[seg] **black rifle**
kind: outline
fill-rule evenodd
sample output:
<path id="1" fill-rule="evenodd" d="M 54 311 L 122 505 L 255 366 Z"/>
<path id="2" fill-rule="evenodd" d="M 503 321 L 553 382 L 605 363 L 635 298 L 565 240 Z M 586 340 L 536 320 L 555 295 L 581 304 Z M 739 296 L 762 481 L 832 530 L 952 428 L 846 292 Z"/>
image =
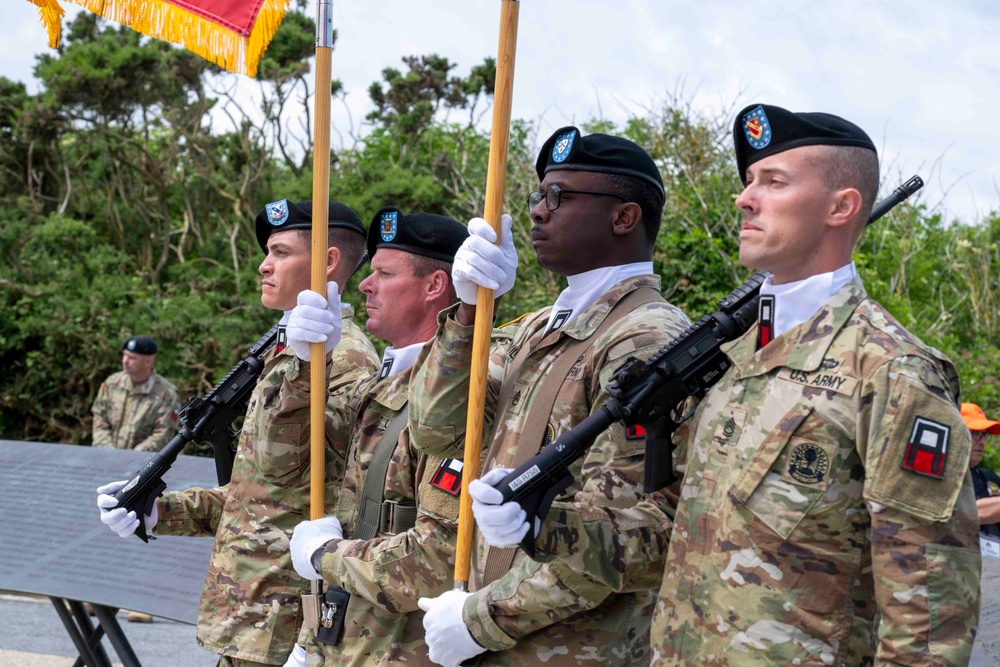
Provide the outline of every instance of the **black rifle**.
<path id="1" fill-rule="evenodd" d="M 531 522 L 533 517 L 543 520 L 554 498 L 572 483 L 569 466 L 584 454 L 597 436 L 617 420 L 628 426 L 641 426 L 646 431 L 646 449 L 644 469 L 644 490 L 649 493 L 671 484 L 675 479 L 672 458 L 673 446 L 672 435 L 680 423 L 672 415 L 688 397 L 700 398 L 721 378 L 732 364 L 720 346 L 743 335 L 757 321 L 760 286 L 768 273 L 758 272 L 719 302 L 717 311 L 703 317 L 672 342 L 644 361 L 629 357 L 616 372 L 605 389 L 610 396 L 598 410 L 559 437 L 494 486 L 502 493 L 504 502 L 513 500 L 521 504 Z M 914 176 L 873 208 L 868 224 L 872 223 L 924 185 L 919 176 Z M 535 552 L 531 530 L 521 545 L 530 556 Z"/>
<path id="2" fill-rule="evenodd" d="M 238 434 L 231 429 L 235 420 L 245 415 L 247 404 L 264 366 L 264 354 L 275 344 L 280 326 L 276 324 L 256 343 L 249 349 L 246 356 L 203 398 L 192 397 L 179 414 L 180 428 L 177 434 L 137 472 L 127 485 L 114 494 L 119 506 L 135 512 L 139 521 L 135 534 L 146 543 L 149 539 L 145 526 L 145 515 L 150 514 L 155 500 L 167 487 L 161 478 L 172 465 L 183 448 L 190 442 L 212 442 L 219 485 L 227 484 L 230 480 L 234 457 L 233 443 Z"/>

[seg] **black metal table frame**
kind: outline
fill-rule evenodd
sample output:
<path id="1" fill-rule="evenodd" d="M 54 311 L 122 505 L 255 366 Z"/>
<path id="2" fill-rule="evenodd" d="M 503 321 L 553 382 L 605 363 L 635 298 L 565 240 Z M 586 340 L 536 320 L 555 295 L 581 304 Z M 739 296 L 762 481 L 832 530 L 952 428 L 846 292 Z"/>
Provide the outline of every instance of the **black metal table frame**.
<path id="1" fill-rule="evenodd" d="M 81 601 L 49 596 L 79 655 L 73 667 L 112 667 L 112 663 L 100 641 L 106 634 L 124 667 L 142 667 L 115 615 L 118 609 L 96 604 L 91 605 L 98 622 L 95 627 L 84 604 Z"/>

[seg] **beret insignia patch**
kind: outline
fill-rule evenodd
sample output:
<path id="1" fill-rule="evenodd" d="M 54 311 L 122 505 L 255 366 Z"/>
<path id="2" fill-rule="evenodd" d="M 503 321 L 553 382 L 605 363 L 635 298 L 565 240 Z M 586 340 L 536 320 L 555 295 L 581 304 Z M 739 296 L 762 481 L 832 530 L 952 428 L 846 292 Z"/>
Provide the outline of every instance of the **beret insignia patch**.
<path id="1" fill-rule="evenodd" d="M 380 234 L 383 242 L 391 242 L 396 236 L 398 228 L 398 213 L 395 211 L 388 211 L 382 214 L 380 222 Z"/>
<path id="2" fill-rule="evenodd" d="M 760 150 L 769 145 L 772 137 L 772 133 L 770 124 L 762 105 L 760 105 L 743 116 L 742 123 L 745 134 L 748 142 L 752 148 Z"/>
<path id="3" fill-rule="evenodd" d="M 289 207 L 286 199 L 282 199 L 265 205 L 265 210 L 268 222 L 273 226 L 280 226 L 288 219 L 289 213 Z"/>
<path id="4" fill-rule="evenodd" d="M 571 130 L 558 137 L 552 149 L 551 158 L 553 162 L 560 163 L 565 161 L 570 154 L 576 134 L 576 130 Z"/>

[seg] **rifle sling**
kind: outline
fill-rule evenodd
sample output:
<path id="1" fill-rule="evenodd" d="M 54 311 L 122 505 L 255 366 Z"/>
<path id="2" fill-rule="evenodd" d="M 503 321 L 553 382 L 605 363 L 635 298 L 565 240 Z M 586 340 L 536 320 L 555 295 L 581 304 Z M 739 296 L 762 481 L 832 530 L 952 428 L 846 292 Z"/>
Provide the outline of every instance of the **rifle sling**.
<path id="1" fill-rule="evenodd" d="M 516 449 L 510 462 L 501 459 L 496 439 L 491 445 L 487 458 L 488 465 L 492 463 L 515 469 L 522 465 L 539 451 L 558 393 L 573 366 L 611 326 L 640 306 L 663 299 L 658 291 L 650 287 L 641 287 L 631 292 L 615 304 L 603 321 L 587 339 L 571 341 L 552 364 L 542 380 L 525 420 L 525 427 L 518 439 Z M 512 566 L 517 547 L 498 548 L 488 547 L 481 587 L 488 585 L 505 574 Z M 515 358 L 505 379 L 498 406 L 495 423 L 499 423 L 508 403 L 517 375 L 530 353 L 529 346 L 526 342 Z M 529 524 L 533 522 L 534 517 L 528 517 Z"/>
<path id="2" fill-rule="evenodd" d="M 376 446 L 372 459 L 367 469 L 361 495 L 358 503 L 359 513 L 351 539 L 370 540 L 382 530 L 384 520 L 398 525 L 388 525 L 389 529 L 399 533 L 399 527 L 406 531 L 415 521 L 415 507 L 412 512 L 412 519 L 409 526 L 405 526 L 409 513 L 404 517 L 401 513 L 404 507 L 388 508 L 388 512 L 383 511 L 386 473 L 400 434 L 407 422 L 409 407 L 407 403 L 404 407 L 389 419 L 381 438 Z"/>

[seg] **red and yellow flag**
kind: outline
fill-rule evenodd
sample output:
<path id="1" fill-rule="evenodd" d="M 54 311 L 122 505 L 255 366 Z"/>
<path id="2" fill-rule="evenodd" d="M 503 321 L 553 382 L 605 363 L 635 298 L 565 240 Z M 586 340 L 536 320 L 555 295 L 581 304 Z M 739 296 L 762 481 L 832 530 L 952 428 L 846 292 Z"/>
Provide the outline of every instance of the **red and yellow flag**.
<path id="1" fill-rule="evenodd" d="M 287 11 L 289 0 L 68 0 L 109 20 L 128 26 L 141 33 L 176 44 L 232 72 L 255 76 L 259 61 Z M 63 11 L 57 0 L 29 0 L 39 7 L 42 20 L 48 30 L 51 46 L 58 46 Z"/>

